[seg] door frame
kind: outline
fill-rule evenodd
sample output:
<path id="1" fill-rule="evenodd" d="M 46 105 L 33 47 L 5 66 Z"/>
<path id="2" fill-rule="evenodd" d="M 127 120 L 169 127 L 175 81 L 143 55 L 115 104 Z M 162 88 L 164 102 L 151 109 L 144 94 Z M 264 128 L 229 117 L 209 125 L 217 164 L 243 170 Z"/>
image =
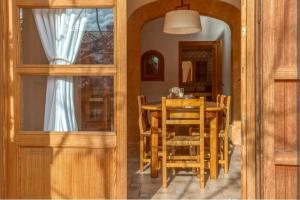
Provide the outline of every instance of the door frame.
<path id="1" fill-rule="evenodd" d="M 261 197 L 259 188 L 262 188 L 260 184 L 260 179 L 261 175 L 260 170 L 261 158 L 260 143 L 261 139 L 260 132 L 260 109 L 261 103 L 260 98 L 256 98 L 256 94 L 260 94 L 260 80 L 261 74 L 259 60 L 259 39 L 257 36 L 257 25 L 259 21 L 259 8 L 257 2 L 260 0 L 241 0 L 242 22 L 242 62 L 241 66 L 242 72 L 241 80 L 242 88 L 242 133 L 243 139 L 242 160 L 242 187 L 243 189 L 242 198 L 257 198 Z M 0 1 L 0 35 L 2 39 L 0 41 L 0 100 L 0 117 L 1 121 L 0 136 L 1 147 L 0 152 L 1 156 L 0 165 L 0 175 L 1 179 L 0 186 L 0 197 L 5 198 L 7 193 L 6 164 L 7 157 L 6 155 L 8 138 L 10 134 L 10 125 L 6 115 L 9 105 L 7 78 L 8 76 L 7 68 L 9 61 L 7 54 L 7 50 L 9 46 L 7 33 L 8 29 L 7 20 L 7 5 L 8 1 Z M 126 131 L 122 138 L 123 147 L 119 151 L 126 152 L 126 140 L 127 136 Z M 121 187 L 119 192 L 121 197 L 126 197 L 127 189 Z M 122 52 L 122 63 L 126 65 L 126 52 Z M 126 46 L 126 35 L 124 35 L 123 41 L 118 41 L 124 46 Z M 122 3 L 119 9 L 126 10 L 126 3 Z M 118 24 L 122 29 L 126 29 L 126 23 Z M 120 181 L 126 183 L 127 176 L 125 175 Z M 126 79 L 126 69 L 124 69 L 122 79 Z M 126 91 L 126 84 L 123 84 L 124 91 Z M 126 123 L 122 125 L 126 130 Z M 126 97 L 123 102 L 126 106 Z M 126 156 L 122 156 L 126 162 Z M 127 171 L 125 167 L 121 170 Z"/>
<path id="2" fill-rule="evenodd" d="M 262 92 L 261 87 L 261 79 L 262 75 L 260 61 L 260 53 L 261 55 L 260 46 L 260 0 L 241 0 L 241 44 L 241 113 L 242 135 L 242 163 L 241 167 L 242 175 L 242 198 L 247 198 L 254 199 L 263 197 L 261 193 L 262 184 L 261 182 L 263 174 L 261 172 L 261 165 L 262 161 L 261 152 L 261 145 L 262 141 L 261 132 L 261 108 L 262 104 L 261 97 Z"/>
<path id="3" fill-rule="evenodd" d="M 7 15 L 7 1 L 0 1 L 0 39 L 1 37 L 0 44 L 0 159 L 0 198 L 5 198 L 7 191 L 7 179 L 6 174 L 7 176 L 6 164 L 7 156 L 6 158 L 7 144 L 7 140 L 8 132 L 7 134 L 8 126 L 8 120 L 5 114 L 8 110 L 7 98 L 5 98 L 7 95 L 7 87 L 6 80 L 8 75 L 5 67 L 8 63 L 8 59 L 6 49 L 7 51 L 7 42 L 8 38 L 5 36 L 7 32 L 7 21 L 3 19 L 5 19 Z"/>
<path id="4" fill-rule="evenodd" d="M 8 164 L 10 160 L 17 160 L 10 158 L 9 153 L 15 152 L 14 147 L 8 144 L 15 140 L 14 120 L 14 113 L 13 108 L 16 100 L 13 97 L 15 80 L 12 78 L 15 77 L 16 53 L 16 39 L 11 35 L 14 35 L 15 25 L 13 20 L 15 7 L 22 5 L 22 7 L 56 7 L 58 8 L 65 7 L 65 4 L 74 7 L 92 7 L 101 4 L 102 7 L 114 7 L 115 12 L 117 13 L 115 21 L 115 57 L 116 57 L 114 65 L 119 66 L 114 69 L 116 72 L 116 89 L 115 93 L 117 97 L 117 111 L 115 112 L 116 118 L 116 161 L 116 170 L 113 176 L 117 177 L 116 184 L 115 198 L 127 198 L 127 105 L 127 54 L 126 50 L 127 44 L 127 1 L 121 0 L 105 0 L 91 1 L 91 6 L 84 0 L 64 0 L 66 1 L 56 0 L 52 1 L 48 0 L 15 0 L 11 1 L 0 1 L 0 60 L 0 198 L 9 198 L 10 190 L 15 182 L 15 178 L 8 177 L 12 168 Z"/>

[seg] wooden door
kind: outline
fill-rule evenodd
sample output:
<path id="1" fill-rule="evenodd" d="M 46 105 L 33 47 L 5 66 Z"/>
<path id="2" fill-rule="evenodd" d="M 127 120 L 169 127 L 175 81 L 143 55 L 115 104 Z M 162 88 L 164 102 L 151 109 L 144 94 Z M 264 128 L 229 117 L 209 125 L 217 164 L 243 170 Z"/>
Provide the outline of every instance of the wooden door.
<path id="1" fill-rule="evenodd" d="M 7 75 L 0 85 L 6 86 L 4 98 L 8 111 L 5 115 L 4 133 L 7 139 L 5 183 L 6 189 L 6 197 L 13 198 L 126 198 L 127 193 L 126 124 L 126 1 L 122 0 L 14 0 L 10 1 L 1 1 L 1 6 L 5 7 L 7 12 L 3 18 L 6 31 L 4 37 L 7 56 L 5 62 L 1 69 Z M 67 65 L 48 64 L 34 18 L 33 9 L 37 8 L 49 9 L 84 9 L 84 17 L 88 20 L 90 16 L 94 17 L 89 30 L 87 21 L 86 27 L 78 55 L 81 59 Z M 51 130 L 43 131 L 43 118 L 45 118 L 45 99 L 48 94 L 48 77 L 54 77 L 58 80 L 69 80 L 64 77 L 70 77 L 72 85 L 75 111 L 78 130 L 64 131 Z M 100 119 L 105 122 L 105 128 L 95 120 L 96 125 L 91 128 L 85 128 L 83 121 L 87 111 L 89 116 L 88 120 Z M 85 87 L 93 90 L 87 100 L 83 99 Z M 90 103 L 89 109 L 83 110 L 83 103 Z M 87 51 L 89 58 L 84 57 Z"/>
<path id="2" fill-rule="evenodd" d="M 261 115 L 262 127 L 262 171 L 261 175 L 262 187 L 262 194 L 264 198 L 271 198 L 294 199 L 299 198 L 300 188 L 299 178 L 300 172 L 299 155 L 299 141 L 300 137 L 299 132 L 299 72 L 297 66 L 297 13 L 300 13 L 297 9 L 297 0 L 260 0 L 261 14 L 261 51 L 262 101 L 262 111 Z"/>

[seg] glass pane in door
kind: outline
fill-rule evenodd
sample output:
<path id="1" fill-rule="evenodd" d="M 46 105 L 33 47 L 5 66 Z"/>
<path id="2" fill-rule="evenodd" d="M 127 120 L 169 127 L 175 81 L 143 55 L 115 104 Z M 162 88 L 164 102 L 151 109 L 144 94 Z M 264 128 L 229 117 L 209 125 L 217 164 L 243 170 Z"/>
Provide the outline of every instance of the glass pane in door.
<path id="1" fill-rule="evenodd" d="M 112 8 L 97 8 L 95 9 L 20 9 L 20 22 L 21 54 L 21 63 L 24 64 L 107 64 L 114 64 L 114 13 Z"/>
<path id="2" fill-rule="evenodd" d="M 21 131 L 34 131 L 57 132 L 97 131 L 101 131 L 110 132 L 114 131 L 114 78 L 110 76 L 93 77 L 77 76 L 72 77 L 58 76 L 33 76 L 22 76 L 21 107 L 22 114 L 21 117 Z"/>

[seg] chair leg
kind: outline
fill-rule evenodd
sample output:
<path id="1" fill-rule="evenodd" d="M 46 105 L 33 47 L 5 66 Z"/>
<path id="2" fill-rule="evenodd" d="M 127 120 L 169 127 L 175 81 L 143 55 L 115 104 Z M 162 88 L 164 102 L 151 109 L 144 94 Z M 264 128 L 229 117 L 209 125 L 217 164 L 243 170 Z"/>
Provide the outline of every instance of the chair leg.
<path id="1" fill-rule="evenodd" d="M 167 187 L 167 169 L 166 164 L 167 160 L 166 155 L 167 157 L 166 153 L 166 149 L 163 149 L 162 162 L 162 187 L 165 188 Z"/>
<path id="2" fill-rule="evenodd" d="M 229 146 L 228 141 L 228 137 L 225 137 L 224 140 L 224 173 L 227 174 L 228 174 L 229 166 L 228 167 L 229 163 L 229 157 L 228 153 L 229 155 L 228 148 L 228 144 Z"/>
<path id="3" fill-rule="evenodd" d="M 139 169 L 140 167 L 140 172 L 143 172 L 144 170 L 144 138 L 141 134 L 140 137 L 140 160 L 139 165 L 140 165 Z"/>
<path id="4" fill-rule="evenodd" d="M 200 186 L 201 188 L 205 188 L 205 160 L 204 155 L 205 153 L 204 138 L 201 137 L 200 142 L 200 156 L 199 154 L 200 161 L 200 170 L 199 168 L 200 176 Z"/>

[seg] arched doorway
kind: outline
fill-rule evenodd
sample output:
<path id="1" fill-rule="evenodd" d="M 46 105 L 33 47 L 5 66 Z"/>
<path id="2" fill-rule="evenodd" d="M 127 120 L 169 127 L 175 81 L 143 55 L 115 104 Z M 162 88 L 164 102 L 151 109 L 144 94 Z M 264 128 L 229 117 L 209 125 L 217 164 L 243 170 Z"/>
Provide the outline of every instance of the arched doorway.
<path id="1" fill-rule="evenodd" d="M 138 141 L 138 122 L 137 97 L 140 93 L 141 88 L 140 67 L 141 45 L 141 31 L 145 23 L 163 16 L 169 11 L 173 10 L 178 5 L 178 1 L 174 0 L 164 1 L 165 0 L 160 0 L 145 5 L 136 10 L 128 19 L 128 67 L 127 71 L 128 75 L 128 80 L 127 84 L 128 92 L 128 141 L 133 142 Z M 199 11 L 200 15 L 203 15 L 219 19 L 227 23 L 231 29 L 232 39 L 232 59 L 231 76 L 232 74 L 231 83 L 232 83 L 231 88 L 233 99 L 233 119 L 234 129 L 239 135 L 240 131 L 240 111 L 241 106 L 240 95 L 240 85 L 241 69 L 240 65 L 241 61 L 240 59 L 241 51 L 241 38 L 240 34 L 241 30 L 241 13 L 239 9 L 230 4 L 219 1 L 196 0 L 198 1 L 189 1 L 191 9 Z"/>

